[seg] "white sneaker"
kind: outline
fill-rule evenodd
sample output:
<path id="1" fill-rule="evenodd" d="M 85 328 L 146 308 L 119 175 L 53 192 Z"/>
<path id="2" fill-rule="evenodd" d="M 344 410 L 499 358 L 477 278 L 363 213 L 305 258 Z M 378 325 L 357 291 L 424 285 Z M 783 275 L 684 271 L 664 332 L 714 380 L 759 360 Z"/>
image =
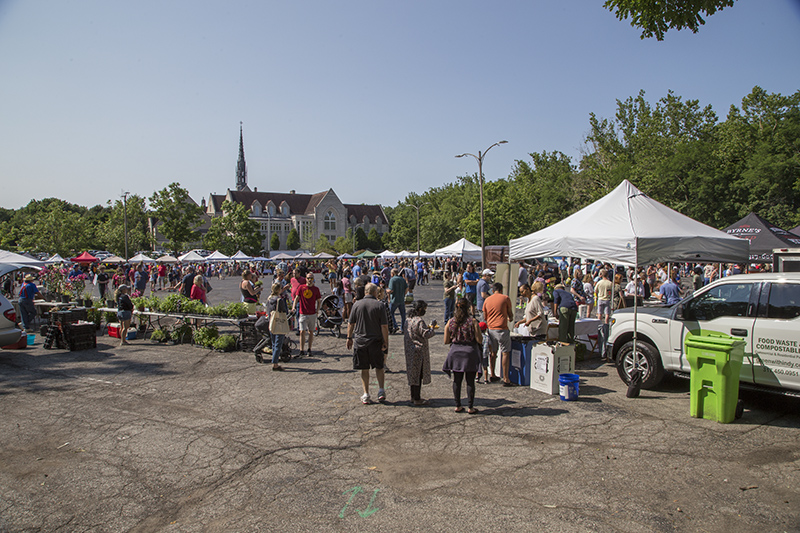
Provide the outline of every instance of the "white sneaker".
<path id="1" fill-rule="evenodd" d="M 372 403 L 371 400 L 370 395 L 367 393 L 366 393 L 361 396 L 362 405 L 363 404 L 368 405 Z"/>
<path id="2" fill-rule="evenodd" d="M 379 389 L 377 398 L 379 402 L 385 402 L 386 398 L 386 394 L 384 389 Z"/>

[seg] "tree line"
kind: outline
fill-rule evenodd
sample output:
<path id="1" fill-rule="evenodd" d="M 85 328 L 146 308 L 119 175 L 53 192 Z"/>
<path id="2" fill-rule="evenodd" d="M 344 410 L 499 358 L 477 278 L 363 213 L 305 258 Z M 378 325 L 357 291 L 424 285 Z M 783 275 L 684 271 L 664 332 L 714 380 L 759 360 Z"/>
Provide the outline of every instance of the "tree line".
<path id="1" fill-rule="evenodd" d="M 626 178 L 655 200 L 710 226 L 722 229 L 753 211 L 786 230 L 800 224 L 800 90 L 789 96 L 770 93 L 757 86 L 736 106 L 731 106 L 725 121 L 720 121 L 710 105 L 703 106 L 696 100 L 685 100 L 671 92 L 652 104 L 643 93 L 618 101 L 614 118 L 589 117 L 589 130 L 577 162 L 560 151 L 529 153 L 530 160 L 518 160 L 508 177 L 484 183 L 486 244 L 503 244 L 557 222 L 607 194 Z M 420 241 L 422 250 L 431 251 L 464 237 L 478 244 L 480 240 L 479 186 L 477 173 L 420 193 L 412 192 L 394 207 L 385 209 L 391 225 L 391 233 L 384 235 L 384 245 L 393 250 L 417 248 L 416 205 L 420 207 Z"/>

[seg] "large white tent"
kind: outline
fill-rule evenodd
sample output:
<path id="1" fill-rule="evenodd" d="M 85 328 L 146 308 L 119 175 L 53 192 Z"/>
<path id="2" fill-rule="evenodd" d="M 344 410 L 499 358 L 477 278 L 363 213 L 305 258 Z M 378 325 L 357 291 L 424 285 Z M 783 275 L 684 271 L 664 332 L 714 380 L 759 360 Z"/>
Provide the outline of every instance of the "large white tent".
<path id="1" fill-rule="evenodd" d="M 0 263 L 19 264 L 17 265 L 34 266 L 41 267 L 45 265 L 45 262 L 36 259 L 12 252 L 4 250 L 0 250 Z"/>
<path id="2" fill-rule="evenodd" d="M 558 256 L 586 257 L 612 263 L 641 266 L 662 262 L 747 262 L 749 255 L 749 242 L 705 225 L 675 211 L 650 198 L 625 179 L 621 184 L 606 196 L 559 222 L 537 232 L 510 241 L 510 260 L 517 260 L 537 257 Z"/>
<path id="3" fill-rule="evenodd" d="M 176 258 L 183 263 L 192 262 L 201 262 L 205 261 L 205 258 L 194 251 L 191 251 Z"/>
<path id="4" fill-rule="evenodd" d="M 241 261 L 248 261 L 253 259 L 253 257 L 247 255 L 240 250 L 235 253 L 230 259 L 232 260 Z"/>
<path id="5" fill-rule="evenodd" d="M 447 246 L 433 251 L 433 256 L 455 256 L 460 257 L 462 261 L 470 262 L 471 261 L 481 261 L 481 247 L 469 241 L 465 237 Z"/>
<path id="6" fill-rule="evenodd" d="M 230 257 L 222 253 L 217 250 L 212 253 L 205 258 L 206 261 L 225 261 L 230 260 Z"/>
<path id="7" fill-rule="evenodd" d="M 129 259 L 130 264 L 131 263 L 153 263 L 156 261 L 145 254 L 139 253 Z"/>

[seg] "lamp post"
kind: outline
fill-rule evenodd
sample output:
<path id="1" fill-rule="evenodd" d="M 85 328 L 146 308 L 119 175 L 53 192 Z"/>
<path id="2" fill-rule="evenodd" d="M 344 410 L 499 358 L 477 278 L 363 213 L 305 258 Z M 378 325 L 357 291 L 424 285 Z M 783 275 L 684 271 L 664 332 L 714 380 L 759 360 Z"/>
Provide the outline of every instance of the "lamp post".
<path id="1" fill-rule="evenodd" d="M 423 206 L 431 204 L 429 202 L 425 202 L 421 204 L 414 204 L 408 203 L 407 205 L 415 208 L 417 216 L 416 220 L 417 238 L 418 260 L 419 262 L 420 258 L 420 210 Z"/>
<path id="2" fill-rule="evenodd" d="M 123 200 L 124 218 L 124 238 L 125 256 L 126 262 L 129 257 L 128 252 L 128 239 L 127 216 L 127 197 L 131 192 L 123 192 L 121 196 L 122 196 Z"/>
<path id="3" fill-rule="evenodd" d="M 503 140 L 495 143 L 482 152 L 479 150 L 477 156 L 471 153 L 465 153 L 454 156 L 458 158 L 466 156 L 471 156 L 477 160 L 479 168 L 479 182 L 480 204 L 480 215 L 481 237 L 481 257 L 482 267 L 486 268 L 485 238 L 484 225 L 484 208 L 483 179 L 483 174 L 482 169 L 483 159 L 488 151 L 494 147 L 501 144 L 506 144 L 508 140 Z"/>
<path id="4" fill-rule="evenodd" d="M 363 223 L 358 223 L 353 226 L 353 255 L 355 255 L 356 247 L 356 230 L 358 227 L 362 227 L 364 223 L 362 222 Z"/>

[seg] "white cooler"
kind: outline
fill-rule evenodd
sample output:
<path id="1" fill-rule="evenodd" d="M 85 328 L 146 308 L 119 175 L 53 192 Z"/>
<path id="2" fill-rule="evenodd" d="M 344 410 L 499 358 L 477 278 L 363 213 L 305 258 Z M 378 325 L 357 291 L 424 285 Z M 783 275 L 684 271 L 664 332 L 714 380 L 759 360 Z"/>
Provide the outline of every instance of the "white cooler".
<path id="1" fill-rule="evenodd" d="M 530 388 L 552 395 L 559 395 L 559 374 L 566 373 L 574 373 L 575 367 L 575 356 L 574 345 L 560 345 L 552 346 L 545 344 L 538 344 L 531 349 L 531 371 Z"/>

